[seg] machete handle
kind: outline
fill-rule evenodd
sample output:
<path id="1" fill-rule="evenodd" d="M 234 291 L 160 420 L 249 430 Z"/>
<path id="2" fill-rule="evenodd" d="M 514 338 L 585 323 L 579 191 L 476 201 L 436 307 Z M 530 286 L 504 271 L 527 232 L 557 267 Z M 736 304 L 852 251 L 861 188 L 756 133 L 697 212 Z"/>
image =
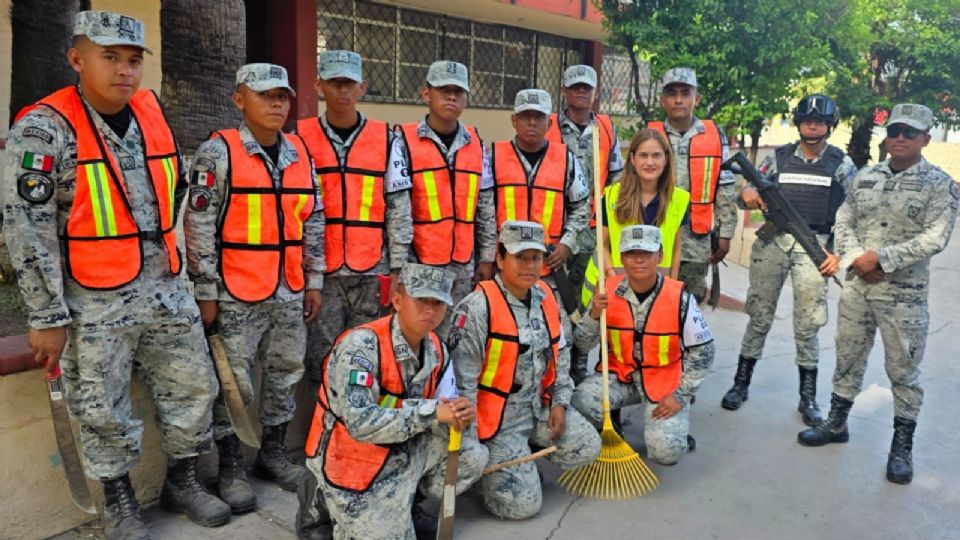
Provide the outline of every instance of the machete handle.
<path id="1" fill-rule="evenodd" d="M 60 367 L 59 361 L 51 371 L 45 371 L 45 379 L 49 382 L 56 380 L 61 378 L 62 372 Z"/>

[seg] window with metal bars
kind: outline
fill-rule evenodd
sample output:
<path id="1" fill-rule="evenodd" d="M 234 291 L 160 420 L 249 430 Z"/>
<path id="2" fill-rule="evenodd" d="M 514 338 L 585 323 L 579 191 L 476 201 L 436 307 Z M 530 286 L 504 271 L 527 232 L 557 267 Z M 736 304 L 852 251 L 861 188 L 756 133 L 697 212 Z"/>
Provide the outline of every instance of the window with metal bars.
<path id="1" fill-rule="evenodd" d="M 467 65 L 470 78 L 470 106 L 484 108 L 512 108 L 516 91 L 537 86 L 549 92 L 558 105 L 563 71 L 567 66 L 584 62 L 586 45 L 583 41 L 514 27 L 483 23 L 362 0 L 318 0 L 318 53 L 328 50 L 345 49 L 357 51 L 363 58 L 364 77 L 368 84 L 366 99 L 370 101 L 418 104 L 429 64 L 437 60 L 454 60 Z"/>
<path id="2" fill-rule="evenodd" d="M 638 111 L 635 103 L 636 99 L 633 89 L 634 84 L 638 85 L 641 98 L 645 103 L 650 104 L 657 96 L 658 80 L 651 80 L 649 66 L 645 61 L 640 63 L 636 82 L 633 78 L 631 62 L 627 54 L 622 51 L 612 47 L 604 47 L 600 86 L 600 110 L 605 113 L 616 116 L 625 116 L 636 115 Z"/>

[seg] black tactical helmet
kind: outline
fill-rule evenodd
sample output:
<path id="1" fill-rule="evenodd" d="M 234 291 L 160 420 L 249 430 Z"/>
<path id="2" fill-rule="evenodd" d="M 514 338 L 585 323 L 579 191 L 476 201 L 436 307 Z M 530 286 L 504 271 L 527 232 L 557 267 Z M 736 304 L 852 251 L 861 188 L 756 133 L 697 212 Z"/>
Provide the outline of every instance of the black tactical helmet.
<path id="1" fill-rule="evenodd" d="M 803 97 L 798 104 L 793 110 L 793 122 L 797 127 L 802 120 L 822 120 L 831 128 L 836 127 L 839 122 L 840 114 L 839 108 L 831 97 L 821 94 L 814 94 Z"/>

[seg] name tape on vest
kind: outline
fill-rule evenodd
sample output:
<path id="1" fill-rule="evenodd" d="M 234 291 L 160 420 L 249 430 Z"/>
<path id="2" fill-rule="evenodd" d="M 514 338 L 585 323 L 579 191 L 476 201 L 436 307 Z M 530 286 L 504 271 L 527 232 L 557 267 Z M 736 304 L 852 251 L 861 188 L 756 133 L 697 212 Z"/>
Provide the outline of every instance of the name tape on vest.
<path id="1" fill-rule="evenodd" d="M 779 183 L 784 184 L 800 184 L 821 187 L 830 187 L 832 181 L 832 177 L 793 173 L 781 173 L 779 176 Z"/>

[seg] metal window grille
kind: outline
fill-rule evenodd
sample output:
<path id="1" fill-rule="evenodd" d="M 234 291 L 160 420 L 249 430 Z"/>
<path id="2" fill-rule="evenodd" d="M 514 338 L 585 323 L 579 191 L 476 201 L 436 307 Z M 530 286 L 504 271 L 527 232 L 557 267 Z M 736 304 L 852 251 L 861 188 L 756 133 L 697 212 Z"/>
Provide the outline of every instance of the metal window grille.
<path id="1" fill-rule="evenodd" d="M 634 96 L 631 63 L 627 54 L 613 47 L 604 47 L 600 91 L 601 111 L 613 115 L 633 115 L 637 113 Z M 639 67 L 639 79 L 638 83 L 641 94 L 645 102 L 649 103 L 656 98 L 656 81 L 651 85 L 649 64 L 641 63 Z"/>
<path id="2" fill-rule="evenodd" d="M 536 86 L 549 92 L 558 105 L 563 71 L 569 65 L 583 63 L 585 56 L 586 42 L 519 28 L 478 22 L 360 0 L 318 0 L 318 54 L 326 50 L 343 49 L 356 50 L 363 58 L 364 77 L 368 83 L 366 99 L 370 101 L 398 103 L 421 103 L 419 95 L 430 63 L 441 59 L 459 61 L 468 67 L 471 87 L 470 106 L 485 108 L 512 108 L 516 91 Z"/>

